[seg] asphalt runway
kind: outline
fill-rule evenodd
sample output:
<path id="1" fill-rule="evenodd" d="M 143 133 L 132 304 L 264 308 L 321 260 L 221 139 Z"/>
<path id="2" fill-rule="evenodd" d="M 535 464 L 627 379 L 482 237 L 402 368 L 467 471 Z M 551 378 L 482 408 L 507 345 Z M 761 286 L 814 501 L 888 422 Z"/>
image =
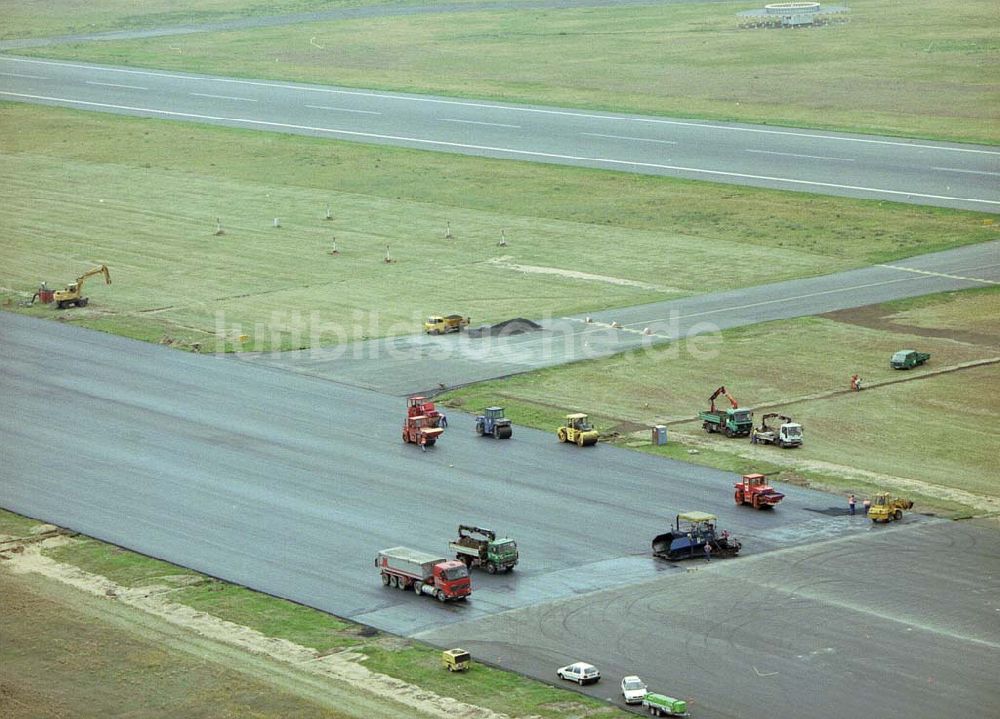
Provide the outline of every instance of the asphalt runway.
<path id="1" fill-rule="evenodd" d="M 579 659 L 593 662 L 604 672 L 602 681 L 581 691 L 621 704 L 617 683 L 626 674 L 639 674 L 653 690 L 688 700 L 692 716 L 702 719 L 840 719 L 859 716 L 869 719 L 938 719 L 942 717 L 995 717 L 1000 701 L 1000 600 L 1000 558 L 996 526 L 963 522 L 911 522 L 908 516 L 898 526 L 871 527 L 846 537 L 724 562 L 698 563 L 690 571 L 553 603 L 542 604 L 418 634 L 419 638 L 442 647 L 461 646 L 480 659 L 555 682 L 555 668 Z"/>
<path id="2" fill-rule="evenodd" d="M 406 404 L 399 399 L 298 375 L 185 353 L 78 328 L 1 313 L 0 434 L 5 438 L 0 506 L 399 634 L 594 590 L 624 581 L 641 581 L 676 570 L 650 557 L 650 539 L 665 530 L 677 512 L 695 509 L 718 512 L 726 527 L 744 541 L 747 555 L 860 530 L 854 525 L 805 509 L 829 507 L 829 495 L 790 487 L 778 528 L 769 514 L 738 510 L 732 503 L 732 475 L 607 446 L 583 449 L 558 443 L 553 433 L 517 428 L 511 442 L 476 436 L 471 416 L 450 412 L 450 427 L 437 446 L 426 452 L 402 443 L 400 433 Z M 430 599 L 384 590 L 372 563 L 377 550 L 401 544 L 444 555 L 459 523 L 493 527 L 520 540 L 524 563 L 512 576 L 476 576 L 476 595 L 468 605 L 440 607 Z"/>
<path id="3" fill-rule="evenodd" d="M 611 699 L 620 674 L 638 672 L 655 686 L 694 699 L 698 717 L 936 717 L 956 712 L 977 717 L 1000 700 L 995 679 L 1000 646 L 1000 560 L 995 529 L 908 514 L 899 525 L 874 526 L 862 516 L 848 517 L 836 496 L 785 486 L 787 498 L 774 513 L 732 505 L 732 475 L 608 446 L 583 449 L 558 443 L 553 434 L 518 427 L 510 442 L 477 437 L 470 416 L 451 412 L 449 429 L 437 447 L 425 453 L 400 441 L 401 400 L 341 384 L 210 356 L 195 355 L 53 322 L 0 312 L 0 506 L 388 631 L 443 645 L 462 644 L 484 659 L 551 682 L 555 666 L 581 657 L 602 666 L 607 680 L 586 692 Z M 523 563 L 510 575 L 473 574 L 474 594 L 468 603 L 451 605 L 382 587 L 372 563 L 376 550 L 400 544 L 443 554 L 458 522 L 491 526 L 518 539 Z M 745 545 L 741 558 L 672 564 L 651 558 L 648 543 L 680 510 L 711 510 Z"/>
<path id="4" fill-rule="evenodd" d="M 661 348 L 665 352 L 671 341 L 762 322 L 806 316 L 932 293 L 1000 283 L 1000 241 L 969 246 L 862 269 L 644 305 L 594 312 L 573 317 L 537 318 L 544 330 L 511 336 L 473 338 L 467 334 L 438 337 L 415 335 L 374 340 L 333 347 L 284 352 L 235 354 L 241 360 L 398 395 L 419 391 L 427 392 L 585 359 L 592 359 L 632 350 Z M 355 336 L 354 328 L 344 328 L 344 336 Z"/>
<path id="5" fill-rule="evenodd" d="M 127 115 L 184 121 L 495 158 L 596 168 L 822 194 L 994 212 L 1000 211 L 1000 150 L 991 147 L 806 130 L 588 111 L 262 80 L 252 80 L 4 56 L 0 58 L 0 99 Z"/>

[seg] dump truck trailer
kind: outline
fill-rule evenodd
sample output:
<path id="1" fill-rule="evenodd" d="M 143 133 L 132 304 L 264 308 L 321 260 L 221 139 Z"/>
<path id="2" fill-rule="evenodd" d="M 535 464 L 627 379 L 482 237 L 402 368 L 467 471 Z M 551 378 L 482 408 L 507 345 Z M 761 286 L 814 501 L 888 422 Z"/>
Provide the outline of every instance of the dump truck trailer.
<path id="1" fill-rule="evenodd" d="M 471 593 L 471 583 L 466 565 L 461 561 L 445 559 L 441 557 L 405 547 L 393 547 L 379 552 L 375 558 L 375 565 L 379 570 L 383 585 L 433 596 L 442 602 L 453 600 L 465 600 Z"/>

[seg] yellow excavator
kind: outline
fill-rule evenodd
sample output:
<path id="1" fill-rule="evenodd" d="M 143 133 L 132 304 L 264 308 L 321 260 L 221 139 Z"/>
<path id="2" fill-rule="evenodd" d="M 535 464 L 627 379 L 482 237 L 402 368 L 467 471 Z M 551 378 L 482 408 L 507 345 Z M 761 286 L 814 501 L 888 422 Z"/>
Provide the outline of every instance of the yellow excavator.
<path id="1" fill-rule="evenodd" d="M 65 289 L 54 292 L 53 299 L 59 309 L 63 309 L 71 305 L 79 307 L 85 307 L 90 299 L 82 296 L 83 287 L 85 282 L 89 277 L 100 274 L 104 275 L 106 284 L 110 285 L 111 281 L 109 271 L 106 265 L 102 264 L 101 266 L 90 270 L 78 277 L 76 281 L 68 285 Z"/>

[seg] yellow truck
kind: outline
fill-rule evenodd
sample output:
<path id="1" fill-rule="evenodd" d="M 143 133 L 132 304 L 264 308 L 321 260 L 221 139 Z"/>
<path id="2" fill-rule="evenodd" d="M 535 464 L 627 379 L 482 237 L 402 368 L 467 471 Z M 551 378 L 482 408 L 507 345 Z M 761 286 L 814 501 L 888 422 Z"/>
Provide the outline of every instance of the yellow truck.
<path id="1" fill-rule="evenodd" d="M 424 331 L 428 334 L 437 335 L 455 332 L 460 332 L 470 324 L 470 318 L 455 314 L 445 316 L 431 316 L 424 324 Z"/>

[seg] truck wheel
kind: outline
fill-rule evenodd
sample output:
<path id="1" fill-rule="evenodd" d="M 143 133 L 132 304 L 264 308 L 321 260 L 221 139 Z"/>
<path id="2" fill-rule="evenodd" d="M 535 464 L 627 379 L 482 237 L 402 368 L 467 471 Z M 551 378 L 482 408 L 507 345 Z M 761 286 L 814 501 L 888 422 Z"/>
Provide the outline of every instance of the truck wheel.
<path id="1" fill-rule="evenodd" d="M 386 574 L 382 574 L 381 576 L 382 582 L 384 586 L 388 586 L 390 582 L 390 576 Z"/>
<path id="2" fill-rule="evenodd" d="M 898 521 L 902 519 L 902 511 L 898 509 L 896 509 L 893 516 L 896 521 Z"/>
<path id="3" fill-rule="evenodd" d="M 567 440 L 567 435 L 565 429 L 560 428 L 557 435 L 560 442 L 565 443 Z"/>
<path id="4" fill-rule="evenodd" d="M 439 602 L 443 603 L 446 601 L 446 597 L 443 591 L 439 590 L 438 590 L 435 595 Z"/>
<path id="5" fill-rule="evenodd" d="M 731 438 L 733 437 L 733 433 L 731 429 L 728 427 L 723 428 L 723 432 L 727 438 Z"/>
<path id="6" fill-rule="evenodd" d="M 743 493 L 737 490 L 734 495 L 734 500 L 737 505 L 743 505 Z"/>
<path id="7" fill-rule="evenodd" d="M 496 574 L 497 570 L 497 568 L 495 564 L 491 562 L 487 562 L 486 569 L 489 574 Z"/>
<path id="8" fill-rule="evenodd" d="M 760 508 L 760 496 L 758 495 L 754 495 L 752 499 L 752 505 L 755 510 L 759 510 Z"/>

